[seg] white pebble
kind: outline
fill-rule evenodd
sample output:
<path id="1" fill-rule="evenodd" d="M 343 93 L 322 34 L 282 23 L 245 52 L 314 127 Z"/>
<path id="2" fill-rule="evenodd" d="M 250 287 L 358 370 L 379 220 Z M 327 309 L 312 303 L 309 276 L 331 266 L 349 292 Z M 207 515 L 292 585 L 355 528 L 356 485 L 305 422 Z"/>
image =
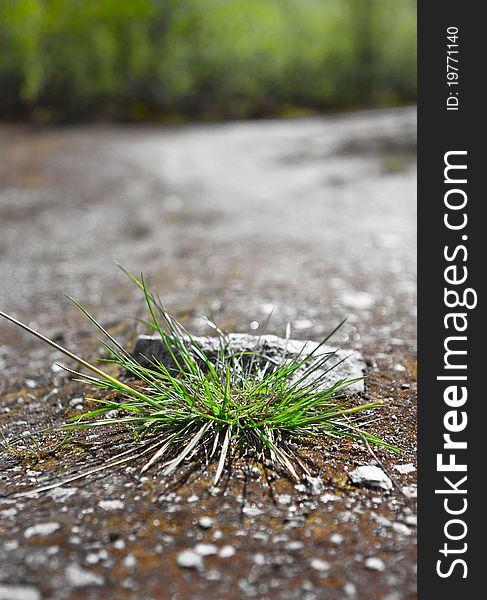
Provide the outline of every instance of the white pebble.
<path id="1" fill-rule="evenodd" d="M 402 523 L 393 523 L 392 527 L 394 531 L 402 535 L 407 536 L 411 535 L 412 532 L 411 529 L 404 524 Z"/>
<path id="2" fill-rule="evenodd" d="M 379 558 L 375 557 L 370 557 L 365 560 L 364 564 L 367 569 L 372 570 L 381 571 L 381 572 L 385 570 L 385 565 L 383 561 Z"/>
<path id="3" fill-rule="evenodd" d="M 317 558 L 315 558 L 311 560 L 310 564 L 311 568 L 321 572 L 328 571 L 330 568 L 330 563 L 327 561 Z"/>
<path id="4" fill-rule="evenodd" d="M 117 499 L 113 500 L 102 500 L 98 502 L 99 507 L 103 509 L 104 510 L 116 510 L 123 509 L 125 504 L 121 501 Z"/>
<path id="5" fill-rule="evenodd" d="M 59 523 L 51 522 L 46 523 L 41 523 L 30 527 L 26 529 L 24 533 L 24 537 L 29 538 L 37 535 L 42 536 L 47 536 L 57 531 L 60 527 Z"/>
<path id="6" fill-rule="evenodd" d="M 320 501 L 324 503 L 333 502 L 338 500 L 338 498 L 336 495 L 329 493 L 325 493 L 320 496 Z"/>
<path id="7" fill-rule="evenodd" d="M 0 584 L 0 600 L 41 600 L 41 596 L 39 591 L 35 588 L 30 586 L 18 585 L 6 585 Z"/>
<path id="8" fill-rule="evenodd" d="M 405 486 L 401 488 L 402 491 L 404 495 L 410 498 L 416 498 L 417 496 L 417 486 L 415 485 L 411 485 L 409 486 Z"/>
<path id="9" fill-rule="evenodd" d="M 233 546 L 229 545 L 226 545 L 222 547 L 218 553 L 218 556 L 222 558 L 227 558 L 231 557 L 235 555 L 235 550 Z"/>
<path id="10" fill-rule="evenodd" d="M 306 483 L 312 494 L 318 494 L 323 491 L 324 485 L 322 480 L 318 477 L 305 476 Z"/>
<path id="11" fill-rule="evenodd" d="M 287 494 L 280 494 L 277 498 L 278 503 L 281 504 L 290 504 L 292 499 L 291 495 Z"/>
<path id="12" fill-rule="evenodd" d="M 375 298 L 370 294 L 366 292 L 343 292 L 341 299 L 343 304 L 352 309 L 363 310 L 369 309 L 373 306 L 375 302 Z"/>
<path id="13" fill-rule="evenodd" d="M 303 543 L 299 541 L 295 540 L 297 541 L 291 541 L 286 544 L 286 549 L 289 550 L 293 551 L 294 550 L 298 550 L 302 548 L 303 547 Z"/>
<path id="14" fill-rule="evenodd" d="M 87 564 L 91 565 L 96 564 L 99 562 L 100 558 L 98 553 L 90 553 L 86 556 L 85 560 L 86 564 Z"/>
<path id="15" fill-rule="evenodd" d="M 393 485 L 390 479 L 378 466 L 366 465 L 358 467 L 351 472 L 350 471 L 349 478 L 353 484 L 361 486 L 367 486 L 379 488 L 386 490 L 392 489 Z"/>
<path id="16" fill-rule="evenodd" d="M 71 586 L 76 587 L 82 587 L 92 585 L 102 585 L 104 582 L 104 578 L 100 575 L 84 569 L 76 564 L 72 564 L 67 567 L 65 572 L 67 581 Z"/>
<path id="17" fill-rule="evenodd" d="M 83 398 L 76 397 L 78 398 L 74 398 L 69 401 L 69 406 L 73 408 L 82 407 L 83 405 Z"/>
<path id="18" fill-rule="evenodd" d="M 257 507 L 253 506 L 244 506 L 243 511 L 245 514 L 251 517 L 259 516 L 259 515 L 263 514 L 263 511 Z"/>
<path id="19" fill-rule="evenodd" d="M 133 568 L 137 564 L 137 560 L 135 556 L 133 554 L 129 554 L 124 558 L 123 563 L 122 563 L 124 567 L 129 568 Z"/>
<path id="20" fill-rule="evenodd" d="M 77 488 L 62 487 L 58 487 L 48 491 L 46 495 L 49 495 L 53 500 L 61 502 L 65 500 L 77 492 Z"/>
<path id="21" fill-rule="evenodd" d="M 416 471 L 416 469 L 412 463 L 408 463 L 408 464 L 399 465 L 395 465 L 394 468 L 401 474 L 407 474 Z"/>
<path id="22" fill-rule="evenodd" d="M 346 582 L 343 589 L 347 597 L 348 597 L 352 598 L 356 596 L 356 588 L 354 584 L 350 582 Z"/>
<path id="23" fill-rule="evenodd" d="M 218 570 L 214 569 L 210 569 L 206 574 L 206 579 L 209 581 L 217 581 L 221 579 L 221 574 Z"/>
<path id="24" fill-rule="evenodd" d="M 201 556 L 191 549 L 188 549 L 181 552 L 177 557 L 176 562 L 179 567 L 198 570 L 198 571 L 202 571 L 204 568 L 204 564 Z"/>
<path id="25" fill-rule="evenodd" d="M 210 529 L 212 526 L 214 521 L 211 517 L 203 516 L 205 517 L 201 517 L 198 521 L 198 525 L 203 529 Z"/>
<path id="26" fill-rule="evenodd" d="M 212 544 L 210 544 L 200 543 L 195 546 L 194 551 L 200 556 L 205 556 L 214 555 L 218 553 L 218 549 L 216 545 Z"/>

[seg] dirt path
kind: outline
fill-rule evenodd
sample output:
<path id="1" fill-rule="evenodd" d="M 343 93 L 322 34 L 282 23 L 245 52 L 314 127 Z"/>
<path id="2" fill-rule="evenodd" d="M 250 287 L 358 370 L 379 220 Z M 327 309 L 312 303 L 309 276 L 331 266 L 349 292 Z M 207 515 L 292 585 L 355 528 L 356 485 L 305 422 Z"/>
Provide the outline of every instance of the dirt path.
<path id="1" fill-rule="evenodd" d="M 372 459 L 361 446 L 309 448 L 320 470 L 324 487 L 317 495 L 278 478 L 270 490 L 249 470 L 237 466 L 237 476 L 219 496 L 208 493 L 209 479 L 195 473 L 175 488 L 157 476 L 141 479 L 132 467 L 68 486 L 68 492 L 12 501 L 4 496 L 22 488 L 67 475 L 126 446 L 125 436 L 106 447 L 109 433 L 80 437 L 56 455 L 28 461 L 3 455 L 0 495 L 0 599 L 3 586 L 29 586 L 32 598 L 81 598 L 194 599 L 248 597 L 281 599 L 344 598 L 406 600 L 415 598 L 415 531 L 414 472 L 400 474 L 393 465 L 415 463 L 415 110 L 410 108 L 298 120 L 171 127 L 94 127 L 36 130 L 15 126 L 0 126 L 0 307 L 88 354 L 95 352 L 96 335 L 62 297 L 68 291 L 123 337 L 131 336 L 124 317 L 140 313 L 141 297 L 114 266 L 115 259 L 137 273 L 145 271 L 171 310 L 195 333 L 205 333 L 200 316 L 209 315 L 228 330 L 251 331 L 275 307 L 269 331 L 281 335 L 288 320 L 294 322 L 294 336 L 318 339 L 347 314 L 350 320 L 334 340 L 337 345 L 362 350 L 369 366 L 367 395 L 386 400 L 381 419 L 372 427 L 403 450 L 400 458 L 381 451 L 378 456 L 398 483 L 391 493 L 348 486 L 347 471 Z M 58 422 L 73 412 L 84 390 L 51 367 L 58 355 L 0 322 L 1 431 L 6 434 Z M 202 542 L 213 545 L 200 571 L 177 567 L 177 554 Z M 213 519 L 207 530 L 197 524 L 203 515 Z"/>

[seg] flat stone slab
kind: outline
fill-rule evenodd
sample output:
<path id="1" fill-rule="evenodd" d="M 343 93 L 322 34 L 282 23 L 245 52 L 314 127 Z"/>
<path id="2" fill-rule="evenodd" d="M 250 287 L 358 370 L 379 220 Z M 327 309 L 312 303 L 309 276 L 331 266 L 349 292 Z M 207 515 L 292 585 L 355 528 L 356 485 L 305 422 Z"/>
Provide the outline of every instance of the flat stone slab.
<path id="1" fill-rule="evenodd" d="M 232 333 L 225 337 L 225 345 L 227 352 L 237 355 L 247 352 L 253 352 L 262 353 L 262 360 L 269 362 L 273 365 L 279 365 L 283 359 L 290 360 L 301 354 L 303 358 L 317 349 L 319 342 L 291 339 L 287 340 L 274 335 L 264 335 L 260 336 Z M 361 378 L 365 375 L 366 364 L 361 354 L 357 351 L 345 350 L 325 345 L 319 348 L 315 357 L 308 363 L 308 367 L 326 353 L 336 353 L 324 365 L 315 371 L 311 377 L 313 379 L 320 377 L 324 372 L 330 370 L 324 377 L 319 389 L 329 388 L 339 380 Z M 170 354 L 159 336 L 142 335 L 137 339 L 132 355 L 142 366 L 150 366 L 150 359 L 155 358 L 169 368 L 174 365 Z M 221 338 L 214 336 L 194 336 L 193 339 L 199 346 L 210 360 L 216 360 L 222 344 Z M 360 393 L 364 391 L 364 381 L 360 380 L 343 389 L 344 394 Z M 298 379 L 303 371 L 297 371 L 292 379 Z M 335 365 L 334 369 L 328 370 Z"/>

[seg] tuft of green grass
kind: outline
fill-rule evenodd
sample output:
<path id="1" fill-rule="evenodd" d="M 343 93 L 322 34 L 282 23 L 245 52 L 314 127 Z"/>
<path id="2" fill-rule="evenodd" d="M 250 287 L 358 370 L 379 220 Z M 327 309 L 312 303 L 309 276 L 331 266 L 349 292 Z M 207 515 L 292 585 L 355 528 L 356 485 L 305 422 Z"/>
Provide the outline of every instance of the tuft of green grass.
<path id="1" fill-rule="evenodd" d="M 139 279 L 125 271 L 143 293 L 149 314 L 151 328 L 157 332 L 171 359 L 171 365 L 161 363 L 156 357 L 146 357 L 147 363 L 143 366 L 90 314 L 75 299 L 69 298 L 76 306 L 98 329 L 105 339 L 100 341 L 108 356 L 100 361 L 120 367 L 120 376 L 113 376 L 5 313 L 0 315 L 42 340 L 87 370 L 89 374 L 61 365 L 69 373 L 90 386 L 111 392 L 104 398 L 89 398 L 99 406 L 60 425 L 56 430 L 67 432 L 78 429 L 123 424 L 132 425 L 135 436 L 143 442 L 139 452 L 124 452 L 108 464 L 91 472 L 122 463 L 142 455 L 151 456 L 142 467 L 142 472 L 157 464 L 162 465 L 162 475 L 169 476 L 185 463 L 198 459 L 203 464 L 216 463 L 214 485 L 218 483 L 227 464 L 232 457 L 252 450 L 261 460 L 268 459 L 296 479 L 309 472 L 307 466 L 290 448 L 290 442 L 322 435 L 336 439 L 345 437 L 360 440 L 396 451 L 391 445 L 364 430 L 360 418 L 363 413 L 378 406 L 380 402 L 371 402 L 357 406 L 343 396 L 344 389 L 358 379 L 340 379 L 330 387 L 323 389 L 324 378 L 337 364 L 333 359 L 337 353 L 323 351 L 323 347 L 339 326 L 308 354 L 304 348 L 298 356 L 284 356 L 279 364 L 269 362 L 259 341 L 253 351 L 237 353 L 229 351 L 227 336 L 215 325 L 211 323 L 219 339 L 219 349 L 216 357 L 210 359 L 188 331 L 166 311 L 158 296 L 149 290 L 143 276 Z"/>

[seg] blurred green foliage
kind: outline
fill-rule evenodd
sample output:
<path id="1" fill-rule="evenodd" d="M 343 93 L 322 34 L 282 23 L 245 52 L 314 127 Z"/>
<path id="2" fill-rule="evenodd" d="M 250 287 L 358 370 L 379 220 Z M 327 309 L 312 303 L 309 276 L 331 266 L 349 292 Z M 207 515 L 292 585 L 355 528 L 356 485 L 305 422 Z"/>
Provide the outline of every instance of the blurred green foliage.
<path id="1" fill-rule="evenodd" d="M 414 0 L 0 0 L 0 109 L 3 114 L 46 115 L 67 119 L 102 116 L 125 118 L 151 118 L 164 116 L 237 117 L 290 113 L 299 109 L 329 109 L 391 104 L 414 100 L 416 89 L 416 4 Z"/>

